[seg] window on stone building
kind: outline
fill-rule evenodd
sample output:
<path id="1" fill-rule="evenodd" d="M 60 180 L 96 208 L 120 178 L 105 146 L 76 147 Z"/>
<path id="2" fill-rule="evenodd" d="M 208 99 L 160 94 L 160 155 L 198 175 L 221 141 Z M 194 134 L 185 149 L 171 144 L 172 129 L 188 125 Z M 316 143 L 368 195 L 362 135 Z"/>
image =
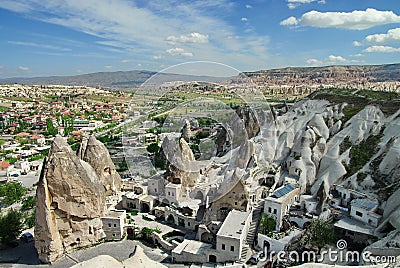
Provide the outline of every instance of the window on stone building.
<path id="1" fill-rule="evenodd" d="M 230 250 L 233 251 L 234 251 L 234 246 L 231 246 Z"/>
<path id="2" fill-rule="evenodd" d="M 363 215 L 363 213 L 358 211 L 356 211 L 356 215 L 360 217 L 364 216 Z"/>
<path id="3" fill-rule="evenodd" d="M 221 246 L 222 250 L 225 250 L 225 244 L 222 244 Z"/>

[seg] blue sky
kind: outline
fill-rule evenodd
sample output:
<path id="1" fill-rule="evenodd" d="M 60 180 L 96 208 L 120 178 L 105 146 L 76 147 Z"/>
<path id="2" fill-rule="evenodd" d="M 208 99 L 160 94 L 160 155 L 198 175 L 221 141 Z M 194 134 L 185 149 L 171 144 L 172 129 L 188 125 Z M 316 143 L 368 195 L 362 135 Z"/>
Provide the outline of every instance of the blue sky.
<path id="1" fill-rule="evenodd" d="M 397 0 L 254 0 L 242 1 L 208 0 L 195 1 L 135 0 L 0 0 L 0 77 L 66 75 L 72 75 L 92 72 L 143 69 L 156 71 L 185 61 L 213 61 L 229 65 L 241 71 L 246 71 L 294 66 L 314 66 L 344 64 L 379 64 L 400 62 L 400 6 Z"/>

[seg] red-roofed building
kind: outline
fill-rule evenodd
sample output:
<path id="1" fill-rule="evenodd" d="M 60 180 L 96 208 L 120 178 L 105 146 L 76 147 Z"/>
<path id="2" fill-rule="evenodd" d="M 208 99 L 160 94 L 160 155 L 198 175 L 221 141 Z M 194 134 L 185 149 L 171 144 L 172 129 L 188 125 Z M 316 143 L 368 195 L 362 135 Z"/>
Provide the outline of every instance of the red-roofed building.
<path id="1" fill-rule="evenodd" d="M 40 146 L 41 146 L 45 144 L 45 138 L 41 135 L 32 135 L 30 138 L 31 143 L 34 143 Z"/>
<path id="2" fill-rule="evenodd" d="M 22 138 L 31 136 L 31 134 L 25 132 L 21 132 L 21 133 L 16 134 L 16 137 L 21 137 Z"/>
<path id="3" fill-rule="evenodd" d="M 8 162 L 4 161 L 0 161 L 0 170 L 3 171 L 7 170 L 10 166 L 10 164 Z"/>

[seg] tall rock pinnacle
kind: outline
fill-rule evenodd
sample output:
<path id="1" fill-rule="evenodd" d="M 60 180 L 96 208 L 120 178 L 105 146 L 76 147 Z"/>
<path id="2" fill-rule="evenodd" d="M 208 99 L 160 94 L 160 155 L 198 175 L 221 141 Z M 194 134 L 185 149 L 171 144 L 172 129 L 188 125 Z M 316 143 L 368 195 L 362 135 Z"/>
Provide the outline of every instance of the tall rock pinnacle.
<path id="1" fill-rule="evenodd" d="M 96 162 L 96 159 L 90 159 L 91 143 L 96 144 L 97 140 L 89 140 L 85 156 L 86 162 L 82 160 L 74 153 L 63 137 L 57 136 L 54 140 L 48 156 L 45 161 L 39 180 L 36 196 L 35 245 L 41 261 L 47 263 L 53 262 L 63 255 L 81 247 L 89 246 L 102 240 L 105 236 L 102 226 L 101 218 L 106 213 L 105 196 L 105 188 L 96 171 L 88 162 Z M 112 160 L 109 158 L 102 162 L 98 160 L 98 164 L 95 168 L 102 167 L 101 163 L 107 163 Z"/>

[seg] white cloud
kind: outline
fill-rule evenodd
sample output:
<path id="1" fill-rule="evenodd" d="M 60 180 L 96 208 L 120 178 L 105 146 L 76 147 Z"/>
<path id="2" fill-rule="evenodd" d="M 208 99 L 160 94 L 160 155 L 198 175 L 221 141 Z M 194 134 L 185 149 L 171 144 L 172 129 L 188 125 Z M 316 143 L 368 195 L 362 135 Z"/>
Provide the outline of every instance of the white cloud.
<path id="1" fill-rule="evenodd" d="M 122 62 L 120 63 L 129 63 L 133 61 L 133 60 L 128 59 L 124 59 L 120 61 Z"/>
<path id="2" fill-rule="evenodd" d="M 371 28 L 375 26 L 393 23 L 400 23 L 400 17 L 392 11 L 381 11 L 369 8 L 364 11 L 362 10 L 355 10 L 351 12 L 321 12 L 313 10 L 302 15 L 300 19 L 292 17 L 281 22 L 281 25 L 292 25 L 301 24 L 302 26 L 306 26 L 322 28 L 336 28 L 356 30 L 363 30 Z"/>
<path id="3" fill-rule="evenodd" d="M 8 41 L 9 44 L 21 46 L 27 46 L 40 48 L 47 49 L 63 51 L 71 51 L 71 49 L 66 48 L 58 46 L 56 46 L 45 44 L 40 44 L 32 42 L 11 41 Z"/>
<path id="4" fill-rule="evenodd" d="M 291 25 L 297 25 L 299 22 L 296 18 L 292 16 L 293 17 L 290 17 L 280 22 L 280 25 L 286 26 Z"/>
<path id="5" fill-rule="evenodd" d="M 139 63 L 138 62 L 137 67 L 141 67 L 143 65 Z"/>
<path id="6" fill-rule="evenodd" d="M 328 61 L 334 63 L 341 63 L 348 62 L 346 61 L 348 60 L 341 56 L 331 55 L 328 57 Z"/>
<path id="7" fill-rule="evenodd" d="M 350 55 L 353 57 L 363 57 L 366 55 L 359 53 L 357 54 Z"/>
<path id="8" fill-rule="evenodd" d="M 10 10 L 14 12 L 28 12 L 32 11 L 32 9 L 30 5 L 25 3 L 18 3 L 17 1 L 11 0 L 2 0 L 1 4 L 0 4 L 2 8 Z"/>
<path id="9" fill-rule="evenodd" d="M 167 49 L 166 52 L 167 53 L 174 56 L 179 55 L 177 56 L 192 57 L 193 55 L 194 54 L 190 52 L 186 52 L 183 48 L 170 48 L 172 49 Z"/>
<path id="10" fill-rule="evenodd" d="M 248 4 L 246 4 L 245 7 L 247 9 L 252 9 L 253 8 L 252 5 Z"/>
<path id="11" fill-rule="evenodd" d="M 23 66 L 19 66 L 18 69 L 22 71 L 26 72 L 30 71 L 30 68 Z"/>
<path id="12" fill-rule="evenodd" d="M 248 18 L 244 17 L 243 18 L 242 16 L 241 21 L 246 22 L 248 21 Z"/>
<path id="13" fill-rule="evenodd" d="M 351 62 L 357 62 L 354 60 L 351 61 L 339 55 L 329 55 L 327 58 L 323 59 L 319 59 L 311 58 L 307 60 L 306 61 L 307 65 L 311 66 L 315 66 L 330 65 L 343 64 Z"/>
<path id="14" fill-rule="evenodd" d="M 114 68 L 110 65 L 107 65 L 103 67 L 106 69 L 110 69 Z"/>
<path id="15" fill-rule="evenodd" d="M 317 59 L 310 59 L 306 60 L 307 65 L 314 66 L 318 66 L 323 64 L 323 62 Z"/>
<path id="16" fill-rule="evenodd" d="M 372 46 L 363 50 L 363 52 L 372 53 L 396 53 L 400 52 L 400 48 L 396 48 L 389 46 Z"/>
<path id="17" fill-rule="evenodd" d="M 202 43 L 201 47 L 190 44 L 190 52 L 186 52 L 188 56 L 192 55 L 197 60 L 222 61 L 227 64 L 244 69 L 264 68 L 270 57 L 267 53 L 267 38 L 259 36 L 255 31 L 244 34 L 236 25 L 230 23 L 223 14 L 233 14 L 236 5 L 235 1 L 221 0 L 170 1 L 155 0 L 151 1 L 141 1 L 140 7 L 134 3 L 137 1 L 115 0 L 100 1 L 96 0 L 71 0 L 65 1 L 43 0 L 22 0 L 24 8 L 18 7 L 18 1 L 10 0 L 0 0 L 0 7 L 20 13 L 24 17 L 58 25 L 93 36 L 100 41 L 101 45 L 114 49 L 119 49 L 136 60 L 150 60 L 151 56 L 169 48 L 166 37 L 173 36 L 179 39 L 182 33 L 208 33 L 213 42 Z M 98 56 L 81 51 L 77 51 L 73 56 L 85 56 L 96 57 Z M 177 63 L 175 59 L 168 59 L 167 65 Z M 237 36 L 241 33 L 240 38 L 227 38 L 231 36 Z M 182 47 L 181 42 L 171 47 Z M 255 51 L 265 51 L 262 55 Z M 254 42 L 262 38 L 263 42 Z"/>
<path id="18" fill-rule="evenodd" d="M 287 0 L 288 4 L 286 5 L 290 8 L 288 9 L 294 9 L 303 4 L 308 4 L 313 2 L 317 2 L 323 4 L 325 3 L 325 0 Z"/>
<path id="19" fill-rule="evenodd" d="M 291 3 L 300 3 L 302 4 L 314 2 L 319 1 L 317 0 L 289 0 L 286 2 Z"/>
<path id="20" fill-rule="evenodd" d="M 362 43 L 357 41 L 354 41 L 353 44 L 353 46 L 360 47 L 358 46 L 362 46 Z"/>
<path id="21" fill-rule="evenodd" d="M 373 45 L 392 43 L 396 43 L 400 42 L 400 28 L 394 28 L 396 29 L 391 29 L 385 34 L 376 34 L 367 36 L 364 41 L 369 44 L 375 44 Z"/>
<path id="22" fill-rule="evenodd" d="M 154 55 L 152 58 L 156 60 L 159 60 L 163 58 L 163 56 L 161 55 Z"/>
<path id="23" fill-rule="evenodd" d="M 208 43 L 209 39 L 208 41 L 209 36 L 207 35 L 196 32 L 194 32 L 187 35 L 180 35 L 179 37 L 175 36 L 169 36 L 165 39 L 170 43 L 172 44 L 181 43 Z"/>

